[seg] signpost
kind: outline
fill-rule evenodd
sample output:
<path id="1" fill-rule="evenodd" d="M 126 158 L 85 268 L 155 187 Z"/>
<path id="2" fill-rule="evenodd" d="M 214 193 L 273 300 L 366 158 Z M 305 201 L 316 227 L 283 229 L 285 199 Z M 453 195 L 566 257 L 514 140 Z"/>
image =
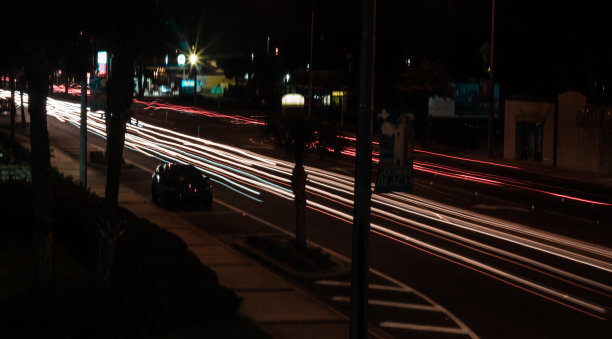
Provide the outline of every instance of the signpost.
<path id="1" fill-rule="evenodd" d="M 107 99 L 106 91 L 106 87 L 107 79 L 98 77 L 91 78 L 90 87 L 91 94 L 90 97 L 90 109 L 93 113 L 93 111 L 101 110 L 106 111 L 106 97 Z"/>
<path id="2" fill-rule="evenodd" d="M 107 52 L 105 51 L 100 51 L 97 53 L 98 67 L 98 76 L 101 77 L 105 77 L 107 72 Z"/>
<path id="3" fill-rule="evenodd" d="M 379 134 L 380 158 L 378 171 L 375 188 L 375 192 L 387 192 L 398 191 L 411 193 L 413 186 L 412 174 L 413 164 L 414 122 L 414 118 L 412 114 L 400 112 L 388 112 L 384 109 L 377 115 L 377 119 Z"/>

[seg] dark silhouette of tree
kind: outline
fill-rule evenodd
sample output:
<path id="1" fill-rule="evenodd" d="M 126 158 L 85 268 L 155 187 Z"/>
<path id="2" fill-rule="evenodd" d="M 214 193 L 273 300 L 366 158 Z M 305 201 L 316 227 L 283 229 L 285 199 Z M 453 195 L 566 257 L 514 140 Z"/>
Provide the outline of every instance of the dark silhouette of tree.
<path id="1" fill-rule="evenodd" d="M 223 71 L 225 76 L 229 79 L 235 78 L 236 86 L 239 86 L 241 79 L 245 74 L 249 72 L 251 62 L 249 58 L 245 57 L 226 57 L 218 60 L 217 63 Z"/>
<path id="2" fill-rule="evenodd" d="M 97 282 L 102 287 L 108 287 L 110 283 L 110 274 L 114 257 L 114 251 L 124 227 L 118 216 L 118 201 L 121 170 L 125 140 L 126 126 L 132 115 L 130 109 L 134 96 L 134 81 L 136 60 L 142 60 L 155 50 L 151 46 L 161 43 L 156 40 L 159 30 L 164 29 L 162 15 L 165 11 L 162 1 L 149 1 L 141 0 L 128 3 L 120 1 L 111 1 L 99 15 L 98 21 L 103 24 L 91 26 L 91 35 L 101 48 L 105 49 L 109 56 L 109 64 L 107 90 L 107 102 L 105 115 L 107 139 L 106 151 L 107 161 L 107 173 L 104 204 L 105 212 L 103 216 L 98 218 L 99 249 L 97 275 Z M 113 13 L 112 24 L 105 24 L 108 20 L 107 13 Z"/>
<path id="3" fill-rule="evenodd" d="M 253 82 L 260 98 L 264 100 L 265 105 L 269 106 L 278 101 L 280 104 L 280 92 L 283 74 L 281 64 L 277 57 L 271 56 L 263 56 L 259 57 L 256 57 L 253 67 L 254 73 Z"/>
<path id="4" fill-rule="evenodd" d="M 11 43 L 11 47 L 2 52 L 13 54 L 9 59 L 11 63 L 11 70 L 23 69 L 28 89 L 28 108 L 30 119 L 31 167 L 33 195 L 32 203 L 34 230 L 36 286 L 36 290 L 41 297 L 53 293 L 54 276 L 53 261 L 54 230 L 52 197 L 55 191 L 51 176 L 50 153 L 47 124 L 46 102 L 49 82 L 49 75 L 56 64 L 60 51 L 55 46 L 57 37 L 61 35 L 62 28 L 61 24 L 52 24 L 47 20 L 62 12 L 61 6 L 40 4 L 33 6 L 17 2 L 11 2 L 9 6 L 8 15 L 10 27 L 20 27 Z M 27 16 L 12 15 L 15 13 L 28 13 Z"/>
<path id="5" fill-rule="evenodd" d="M 53 224 L 51 219 L 53 207 L 51 198 L 53 190 L 51 179 L 50 152 L 47 125 L 46 102 L 48 86 L 49 63 L 45 52 L 38 49 L 28 51 L 29 57 L 26 66 L 26 76 L 28 87 L 28 110 L 30 114 L 30 134 L 32 161 L 33 208 L 36 212 L 34 216 L 34 225 L 36 257 L 36 271 L 38 291 L 45 294 L 52 290 L 53 278 L 53 247 L 54 237 Z"/>
<path id="6" fill-rule="evenodd" d="M 27 88 L 26 83 L 25 75 L 21 72 L 18 77 L 18 79 L 17 83 L 19 88 L 18 88 L 20 92 L 20 99 L 21 123 L 21 127 L 24 128 L 26 127 L 26 123 L 25 108 L 23 102 L 23 95 Z"/>
<path id="7" fill-rule="evenodd" d="M 424 58 L 422 61 L 407 68 L 401 75 L 401 79 L 396 87 L 400 92 L 412 95 L 416 103 L 416 116 L 417 134 L 421 136 L 422 147 L 427 147 L 429 136 L 429 113 L 428 109 L 429 103 L 429 98 L 434 95 L 444 97 L 453 97 L 453 89 L 451 85 L 452 79 L 445 65 L 438 61 L 434 61 Z"/>
<path id="8" fill-rule="evenodd" d="M 16 118 L 15 95 L 15 74 L 14 67 L 13 67 L 10 72 L 9 79 L 9 86 L 11 94 L 10 105 L 10 134 L 11 140 L 15 141 L 15 126 Z"/>

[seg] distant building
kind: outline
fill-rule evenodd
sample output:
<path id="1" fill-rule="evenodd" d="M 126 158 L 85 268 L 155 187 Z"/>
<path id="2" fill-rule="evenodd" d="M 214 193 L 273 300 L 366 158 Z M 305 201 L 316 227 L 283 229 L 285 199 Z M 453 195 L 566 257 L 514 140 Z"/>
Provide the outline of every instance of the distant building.
<path id="1" fill-rule="evenodd" d="M 312 77 L 313 99 L 313 109 L 321 111 L 328 111 L 340 113 L 348 113 L 352 103 L 357 102 L 356 97 L 356 93 L 357 79 L 354 73 L 343 71 L 315 70 Z M 301 94 L 308 98 L 309 87 L 310 85 L 309 73 L 304 70 L 292 72 L 290 79 L 291 86 L 295 89 L 296 92 Z"/>
<path id="2" fill-rule="evenodd" d="M 429 98 L 429 115 L 434 118 L 452 118 L 456 117 L 471 118 L 488 118 L 490 101 L 487 82 L 480 83 L 476 82 L 459 82 L 452 84 L 454 91 L 454 96 L 449 98 L 433 96 Z M 495 114 L 499 116 L 499 84 L 495 84 L 494 101 L 495 99 Z"/>
<path id="3" fill-rule="evenodd" d="M 612 174 L 612 104 L 590 102 L 585 95 L 571 90 L 560 94 L 555 98 L 546 98 L 510 96 L 505 100 L 504 158 L 510 160 L 520 160 L 529 161 L 547 166 L 577 170 L 597 174 Z"/>
<path id="4" fill-rule="evenodd" d="M 191 73 L 191 66 L 188 64 L 181 66 L 177 65 L 176 58 L 171 58 L 172 62 L 165 63 L 160 59 L 146 66 L 142 81 L 145 95 L 149 96 L 170 95 L 193 95 L 194 86 L 199 95 L 208 96 L 222 95 L 231 86 L 236 84 L 235 79 L 228 79 L 225 75 L 222 69 L 217 66 L 216 60 L 212 59 L 203 60 L 198 66 L 197 82 L 193 81 L 193 73 Z M 136 77 L 135 82 L 137 88 L 138 80 Z"/>

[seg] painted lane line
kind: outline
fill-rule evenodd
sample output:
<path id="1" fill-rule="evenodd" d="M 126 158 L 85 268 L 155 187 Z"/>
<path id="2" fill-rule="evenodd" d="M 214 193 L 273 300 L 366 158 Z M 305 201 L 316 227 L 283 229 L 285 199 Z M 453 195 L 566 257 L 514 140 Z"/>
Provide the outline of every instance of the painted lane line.
<path id="1" fill-rule="evenodd" d="M 397 292 L 413 293 L 414 289 L 401 287 L 384 285 L 374 284 L 369 284 L 368 287 L 369 289 L 378 290 Z M 324 280 L 320 280 L 315 282 L 315 284 L 320 285 L 340 287 L 350 287 L 351 283 L 346 281 L 336 281 Z"/>
<path id="2" fill-rule="evenodd" d="M 459 318 L 424 294 L 418 291 L 413 289 L 400 281 L 370 267 L 368 271 L 396 285 L 405 290 L 411 290 L 418 296 L 432 305 L 434 305 L 451 319 L 469 336 L 474 339 L 478 339 L 480 337 L 475 333 L 462 321 Z M 296 235 L 274 224 L 264 220 L 236 207 L 228 203 L 215 199 L 215 202 L 240 213 L 262 223 L 263 224 L 284 234 L 291 236 L 295 236 Z M 324 251 L 341 260 L 349 264 L 352 260 L 330 249 L 308 240 L 307 243 L 320 248 Z"/>
<path id="3" fill-rule="evenodd" d="M 410 330 L 428 332 L 434 332 L 454 334 L 461 334 L 470 335 L 467 331 L 461 328 L 457 328 L 438 326 L 421 325 L 405 323 L 389 322 L 384 322 L 380 323 L 381 328 L 382 327 L 398 329 Z"/>
<path id="4" fill-rule="evenodd" d="M 464 323 L 456 316 L 441 305 L 437 303 L 425 295 L 416 290 L 413 290 L 414 295 L 415 294 L 432 305 L 435 305 L 451 319 L 463 330 L 465 334 L 474 339 L 479 339 L 479 336 L 475 333 Z M 410 289 L 410 287 L 400 281 L 374 269 L 370 268 L 370 272 L 379 276 L 388 281 L 406 289 Z"/>
<path id="5" fill-rule="evenodd" d="M 377 225 L 372 224 L 371 228 L 395 238 L 420 246 L 429 250 L 478 268 L 492 273 L 496 275 L 516 282 L 520 284 L 540 291 L 564 301 L 578 305 L 601 314 L 608 314 L 607 309 L 591 302 L 587 301 L 571 296 L 548 287 L 531 281 L 510 273 L 506 272 L 484 263 L 482 263 L 471 258 L 457 254 L 452 252 L 416 239 Z"/>
<path id="6" fill-rule="evenodd" d="M 590 266 L 605 271 L 612 272 L 612 263 L 597 259 L 588 256 L 536 241 L 489 228 L 489 227 L 475 224 L 465 220 L 451 218 L 451 220 L 442 221 L 448 225 L 475 232 L 529 248 L 545 253 Z M 400 221 L 417 225 L 422 228 L 456 238 L 460 238 L 460 236 L 455 235 L 421 223 L 372 207 L 372 211 L 382 214 Z M 579 247 L 576 243 L 570 245 L 567 241 L 561 242 L 559 236 L 549 234 L 538 236 L 539 239 L 553 240 L 558 243 L 608 257 L 612 256 L 612 250 L 599 248 L 597 251 L 592 248 Z M 433 221 L 442 222 L 438 219 L 419 212 L 412 209 L 408 206 L 403 207 L 398 205 L 394 200 L 395 207 L 407 213 L 423 217 Z M 501 227 L 511 231 L 508 227 L 512 223 L 508 223 Z M 378 197 L 383 201 L 390 199 Z M 482 244 L 481 247 L 488 247 L 490 246 Z M 469 241 L 474 245 L 475 241 Z"/>
<path id="7" fill-rule="evenodd" d="M 397 202 L 397 198 L 412 204 L 421 206 L 421 210 L 430 213 L 429 209 L 433 209 L 445 214 L 467 219 L 490 226 L 497 227 L 508 231 L 515 232 L 547 241 L 553 241 L 558 244 L 575 248 L 612 259 L 612 250 L 607 247 L 582 241 L 575 239 L 569 238 L 556 234 L 535 229 L 522 225 L 488 216 L 459 208 L 436 202 L 420 197 L 416 199 L 407 194 L 390 193 L 392 194 L 384 194 L 389 197 L 395 197 L 390 201 Z M 461 219 L 464 222 L 469 221 Z"/>
<path id="8" fill-rule="evenodd" d="M 399 222 L 433 232 L 452 238 L 470 245 L 479 247 L 486 250 L 520 261 L 572 279 L 601 289 L 612 293 L 612 286 L 607 285 L 563 270 L 529 258 L 507 251 L 461 236 L 416 221 L 416 220 L 401 217 L 385 211 L 374 208 L 372 208 L 372 211 L 394 218 Z"/>
<path id="9" fill-rule="evenodd" d="M 368 299 L 368 305 L 396 308 L 411 309 L 418 310 L 444 313 L 442 309 L 436 306 L 409 303 L 405 303 L 389 301 L 372 299 Z M 350 302 L 350 297 L 340 296 L 335 296 L 331 298 L 332 301 L 343 302 Z"/>
<path id="10" fill-rule="evenodd" d="M 513 281 L 556 297 L 560 300 L 578 305 L 601 314 L 607 314 L 607 310 L 599 305 L 571 296 L 548 287 L 526 279 L 508 272 L 503 271 L 492 266 L 478 261 L 474 259 L 458 254 L 416 239 L 403 234 L 381 226 L 371 222 L 372 233 L 378 231 L 388 235 L 396 239 L 400 239 L 445 256 L 484 270 Z M 307 203 L 337 215 L 348 220 L 352 220 L 352 215 L 337 211 L 307 199 Z"/>

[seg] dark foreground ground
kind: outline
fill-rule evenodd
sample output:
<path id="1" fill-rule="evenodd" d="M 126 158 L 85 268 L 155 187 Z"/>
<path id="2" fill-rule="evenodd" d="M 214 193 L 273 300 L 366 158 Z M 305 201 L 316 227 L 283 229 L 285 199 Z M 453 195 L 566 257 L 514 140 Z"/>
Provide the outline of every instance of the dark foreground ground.
<path id="1" fill-rule="evenodd" d="M 96 220 L 104 216 L 100 198 L 86 191 L 58 173 L 54 173 L 53 182 L 56 193 L 52 200 L 53 212 L 48 216 L 54 225 L 55 236 L 53 265 L 55 277 L 52 291 L 43 297 L 35 293 L 35 273 L 33 221 L 36 212 L 32 205 L 32 186 L 27 180 L 0 180 L 0 308 L 0 338 L 249 338 L 266 338 L 265 334 L 249 320 L 235 315 L 241 300 L 232 290 L 219 285 L 215 273 L 200 263 L 180 238 L 122 209 L 119 214 L 124 223 L 124 232 L 117 245 L 110 288 L 101 288 L 96 284 L 95 277 L 98 242 Z M 0 149 L 4 166 L 28 167 L 29 153 L 8 141 L 5 135 L 0 135 Z"/>

